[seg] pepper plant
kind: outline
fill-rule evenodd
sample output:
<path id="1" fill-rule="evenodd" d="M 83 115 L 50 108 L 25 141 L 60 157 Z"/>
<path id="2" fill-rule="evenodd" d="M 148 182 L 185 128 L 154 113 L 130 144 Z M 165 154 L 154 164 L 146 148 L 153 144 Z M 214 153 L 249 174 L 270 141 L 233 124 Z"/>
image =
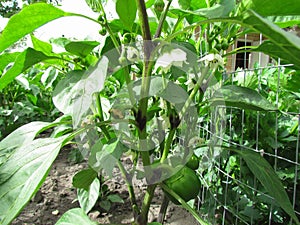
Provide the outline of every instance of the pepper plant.
<path id="1" fill-rule="evenodd" d="M 0 90 L 2 90 L 18 76 L 37 64 L 54 66 L 64 78 L 55 86 L 52 99 L 55 106 L 64 115 L 52 122 L 32 122 L 17 129 L 0 142 L 0 224 L 9 224 L 18 214 L 42 184 L 62 146 L 75 142 L 90 166 L 76 174 L 73 179 L 73 184 L 78 190 L 78 197 L 81 208 L 72 209 L 62 216 L 56 224 L 94 224 L 86 215 L 101 197 L 100 193 L 104 177 L 111 177 L 114 165 L 119 168 L 127 186 L 132 206 L 133 218 L 132 224 L 144 225 L 148 223 L 148 214 L 155 191 L 160 186 L 165 193 L 158 221 L 162 224 L 169 199 L 187 209 L 200 224 L 208 224 L 188 201 L 196 198 L 201 185 L 196 172 L 198 164 L 191 161 L 204 155 L 195 155 L 194 148 L 199 146 L 209 150 L 206 154 L 214 160 L 214 151 L 232 151 L 244 159 L 249 169 L 261 183 L 269 194 L 295 223 L 299 223 L 284 187 L 269 163 L 257 153 L 233 148 L 217 141 L 213 136 L 207 140 L 199 140 L 199 134 L 196 128 L 200 118 L 207 119 L 209 114 L 213 114 L 217 117 L 211 123 L 216 136 L 222 133 L 223 105 L 259 111 L 274 111 L 279 110 L 254 90 L 236 85 L 222 85 L 222 72 L 224 72 L 224 58 L 231 52 L 226 52 L 226 47 L 241 35 L 254 32 L 261 33 L 268 39 L 250 51 L 260 51 L 286 62 L 294 64 L 294 69 L 299 69 L 300 38 L 283 30 L 275 22 L 283 26 L 292 26 L 299 23 L 300 6 L 296 0 L 291 0 L 286 6 L 279 0 L 248 0 L 244 1 L 224 0 L 189 1 L 181 0 L 177 4 L 171 0 L 116 0 L 115 7 L 118 18 L 109 20 L 104 0 L 91 0 L 86 1 L 92 9 L 99 14 L 99 18 L 91 18 L 85 15 L 66 12 L 49 4 L 39 3 L 25 7 L 21 12 L 11 17 L 0 37 L 0 73 Z M 31 34 L 39 27 L 53 20 L 68 16 L 82 17 L 99 24 L 99 35 L 103 35 L 103 43 L 93 40 L 77 41 L 60 38 L 47 43 L 37 39 L 32 35 L 32 46 L 18 54 L 9 52 L 8 48 L 27 34 Z M 145 196 L 140 205 L 136 198 L 133 177 L 143 180 L 146 186 Z M 58 54 L 53 51 L 53 44 L 60 44 L 66 51 Z M 38 137 L 39 133 L 54 128 L 54 133 L 49 137 Z M 125 154 L 131 158 L 130 168 L 121 161 Z M 293 20 L 283 23 L 288 16 L 293 16 Z M 111 202 L 121 200 L 114 197 L 108 198 Z"/>

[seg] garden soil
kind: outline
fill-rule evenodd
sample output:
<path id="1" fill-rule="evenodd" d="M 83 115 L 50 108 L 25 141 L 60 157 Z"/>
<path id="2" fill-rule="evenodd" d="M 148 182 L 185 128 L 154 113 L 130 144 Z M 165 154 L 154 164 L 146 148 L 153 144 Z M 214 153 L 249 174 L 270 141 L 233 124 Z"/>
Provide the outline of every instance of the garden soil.
<path id="1" fill-rule="evenodd" d="M 24 209 L 20 215 L 11 223 L 14 225 L 54 225 L 61 215 L 72 208 L 80 207 L 76 198 L 76 189 L 72 187 L 72 178 L 75 173 L 88 166 L 84 163 L 75 164 L 68 161 L 70 149 L 63 149 L 60 153 L 54 163 L 47 178 L 40 189 L 34 197 Z M 129 196 L 126 188 L 125 183 L 117 169 L 115 169 L 113 178 L 107 182 L 111 191 L 120 196 L 124 201 L 124 203 L 113 203 L 111 207 L 110 211 L 106 212 L 99 207 L 95 207 L 89 214 L 89 218 L 102 224 L 131 224 L 132 220 L 132 214 Z M 166 220 L 164 224 L 169 225 L 196 225 L 197 223 L 193 217 L 185 210 L 179 206 L 170 204 L 166 216 Z M 155 221 L 158 215 L 159 210 L 163 195 L 161 190 L 158 189 L 155 194 L 149 216 L 149 221 Z M 136 196 L 140 204 L 143 197 L 145 187 L 142 182 L 137 181 L 136 187 Z M 126 167 L 126 159 L 123 159 L 123 161 Z"/>

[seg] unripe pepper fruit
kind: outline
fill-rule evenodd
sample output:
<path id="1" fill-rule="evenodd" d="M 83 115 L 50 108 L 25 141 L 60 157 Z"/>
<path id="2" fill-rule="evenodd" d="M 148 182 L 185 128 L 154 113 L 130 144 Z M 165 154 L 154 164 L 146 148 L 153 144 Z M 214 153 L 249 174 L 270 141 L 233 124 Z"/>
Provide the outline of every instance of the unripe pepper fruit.
<path id="1" fill-rule="evenodd" d="M 201 187 L 201 184 L 196 173 L 193 170 L 186 166 L 184 166 L 181 170 L 176 173 L 176 174 L 164 181 L 165 184 L 178 195 L 186 202 L 197 197 L 198 194 Z M 174 204 L 180 204 L 175 198 L 166 192 L 165 191 L 166 194 L 169 198 Z"/>

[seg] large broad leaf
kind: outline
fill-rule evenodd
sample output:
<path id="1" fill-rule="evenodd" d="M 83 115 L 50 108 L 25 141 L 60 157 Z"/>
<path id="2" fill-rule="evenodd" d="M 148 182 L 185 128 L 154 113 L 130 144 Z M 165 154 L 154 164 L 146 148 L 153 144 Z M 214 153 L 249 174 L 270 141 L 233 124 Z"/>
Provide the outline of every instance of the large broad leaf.
<path id="1" fill-rule="evenodd" d="M 20 74 L 33 65 L 44 60 L 53 59 L 57 57 L 51 56 L 45 55 L 45 54 L 39 51 L 37 51 L 31 48 L 28 48 L 23 52 L 18 55 L 15 61 L 13 66 L 0 78 L 0 90 L 2 90 L 5 86 L 11 82 Z"/>
<path id="2" fill-rule="evenodd" d="M 65 213 L 63 215 L 56 223 L 56 225 L 97 225 L 98 223 L 91 221 L 89 218 L 81 208 L 74 208 L 72 209 L 71 209 Z"/>
<path id="3" fill-rule="evenodd" d="M 300 224 L 296 215 L 295 214 L 293 207 L 285 190 L 282 184 L 277 175 L 271 166 L 260 154 L 249 151 L 245 151 L 233 150 L 236 152 L 243 157 L 243 158 L 251 171 L 261 183 L 267 191 L 270 196 L 272 196 L 280 207 L 285 210 L 286 213 L 298 224 Z"/>
<path id="4" fill-rule="evenodd" d="M 268 20 L 262 17 L 253 11 L 249 10 L 243 14 L 243 18 L 242 22 L 253 29 L 261 33 L 268 38 L 269 42 L 264 43 L 255 50 L 260 51 L 275 57 L 279 57 L 287 62 L 294 64 L 294 67 L 300 69 L 300 38 L 293 34 L 285 31 L 280 28 Z"/>
<path id="5" fill-rule="evenodd" d="M 86 57 L 94 48 L 100 44 L 99 42 L 93 41 L 78 41 L 76 42 L 71 42 L 65 45 L 65 49 L 69 52 L 73 54 L 77 55 L 81 57 Z"/>
<path id="6" fill-rule="evenodd" d="M 258 13 L 263 16 L 275 16 L 296 15 L 300 15 L 300 7 L 299 0 L 287 0 L 289 1 L 275 0 L 248 0 L 250 8 L 257 12 Z"/>
<path id="7" fill-rule="evenodd" d="M 36 3 L 38 4 L 33 4 L 23 8 L 23 9 L 20 13 L 16 14 L 10 18 L 7 25 L 2 32 L 0 36 L 0 52 L 1 52 L 17 41 L 24 36 L 32 32 L 39 27 L 51 21 L 61 17 L 69 15 L 63 11 L 55 7 L 50 4 L 40 3 Z"/>
<path id="8" fill-rule="evenodd" d="M 77 194 L 79 203 L 82 209 L 87 213 L 93 208 L 97 201 L 100 193 L 100 182 L 98 178 L 97 179 L 96 177 L 90 185 L 88 190 L 82 189 L 77 189 Z"/>
<path id="9" fill-rule="evenodd" d="M 231 11 L 235 8 L 235 1 L 233 0 L 221 0 L 220 2 L 209 8 L 203 8 L 196 10 L 191 11 L 189 10 L 184 10 L 176 9 L 170 10 L 171 13 L 188 16 L 189 15 L 194 15 L 204 17 L 209 19 L 218 18 L 227 17 Z"/>
<path id="10" fill-rule="evenodd" d="M 136 1 L 134 0 L 117 0 L 116 5 L 116 11 L 124 25 L 127 29 L 131 30 L 135 20 L 137 11 Z"/>
<path id="11" fill-rule="evenodd" d="M 40 131 L 44 129 L 50 125 L 50 123 L 44 122 L 32 122 L 30 123 L 25 125 L 17 129 L 0 142 L 0 165 L 6 160 L 15 149 L 23 145 L 24 143 L 31 142 Z"/>
<path id="12" fill-rule="evenodd" d="M 108 64 L 108 60 L 106 57 L 102 57 L 102 58 L 94 68 L 88 71 L 73 71 L 69 73 L 67 77 L 59 82 L 54 91 L 53 97 L 53 101 L 55 105 L 59 110 L 65 114 L 70 114 L 73 119 L 73 124 L 75 128 L 80 123 L 82 118 L 89 109 L 90 105 L 91 105 L 93 96 L 91 95 L 95 92 L 99 92 L 103 89 L 107 71 Z"/>
<path id="13" fill-rule="evenodd" d="M 13 155 L 0 167 L 0 223 L 4 225 L 9 224 L 15 218 L 25 205 L 33 196 L 41 185 L 48 173 L 50 168 L 67 136 L 59 138 L 52 138 L 38 139 L 31 142 L 30 141 L 15 151 Z"/>
<path id="14" fill-rule="evenodd" d="M 229 86 L 224 86 L 215 92 L 210 100 L 211 105 L 215 106 L 216 105 L 222 105 L 236 107 L 243 109 L 248 109 L 260 111 L 276 111 L 277 109 L 261 95 L 257 92 L 249 88 L 232 85 L 227 85 Z"/>

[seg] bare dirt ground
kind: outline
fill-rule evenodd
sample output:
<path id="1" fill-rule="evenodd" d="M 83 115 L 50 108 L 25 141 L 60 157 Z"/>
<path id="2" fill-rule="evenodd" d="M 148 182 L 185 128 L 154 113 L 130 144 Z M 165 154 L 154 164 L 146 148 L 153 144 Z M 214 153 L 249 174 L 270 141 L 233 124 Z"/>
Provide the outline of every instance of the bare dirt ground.
<path id="1" fill-rule="evenodd" d="M 87 165 L 85 163 L 73 164 L 68 161 L 68 155 L 70 150 L 66 149 L 61 151 L 58 157 L 55 161 L 49 174 L 41 188 L 36 195 L 24 209 L 20 215 L 13 221 L 12 225 L 54 225 L 64 212 L 65 212 L 72 208 L 80 207 L 77 200 L 76 202 L 76 189 L 72 187 L 72 176 Z M 124 203 L 113 203 L 109 212 L 105 212 L 99 208 L 95 207 L 89 214 L 91 219 L 102 224 L 130 224 L 132 221 L 132 215 L 130 202 L 128 193 L 120 174 L 115 170 L 113 178 L 108 184 L 112 191 L 120 196 L 124 201 Z M 196 225 L 197 223 L 191 215 L 183 209 L 176 205 L 170 204 L 166 216 L 166 220 L 164 224 L 169 225 Z M 154 197 L 149 215 L 149 220 L 154 222 L 157 217 L 162 199 L 162 192 L 157 190 Z M 143 196 L 145 187 L 141 184 L 136 187 L 136 196 L 139 202 L 140 202 Z"/>

